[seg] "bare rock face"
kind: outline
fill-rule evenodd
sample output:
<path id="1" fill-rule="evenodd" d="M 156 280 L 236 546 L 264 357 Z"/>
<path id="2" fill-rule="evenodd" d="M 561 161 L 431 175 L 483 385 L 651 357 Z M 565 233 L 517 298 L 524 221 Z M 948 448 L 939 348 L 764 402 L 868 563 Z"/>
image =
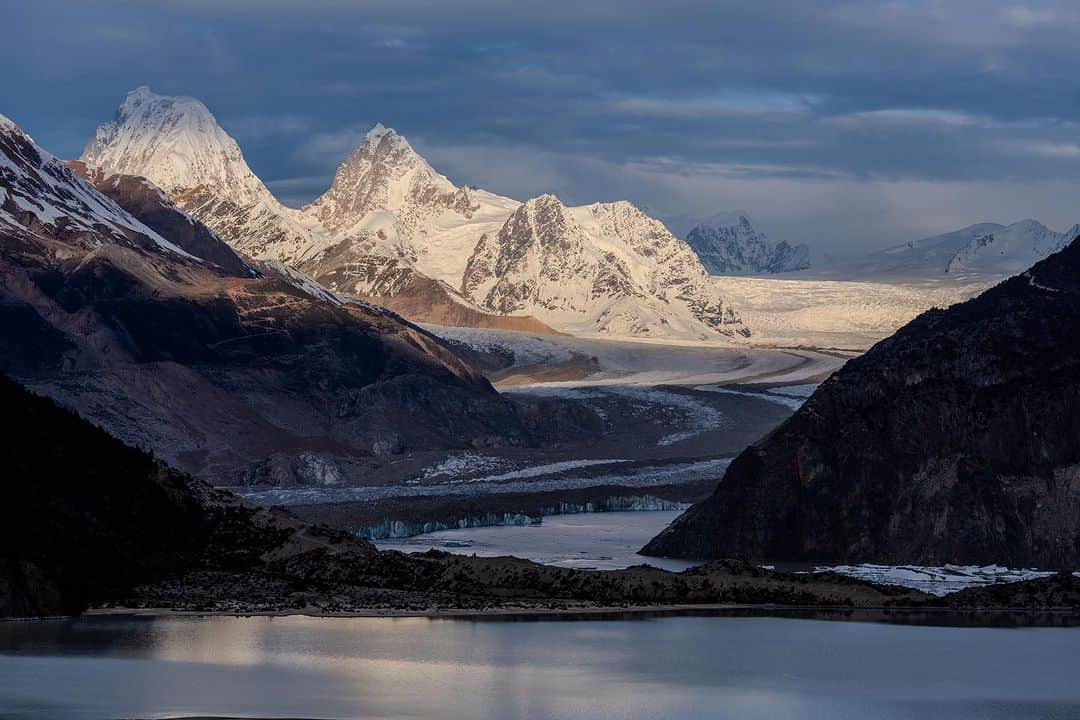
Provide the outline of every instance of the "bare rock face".
<path id="1" fill-rule="evenodd" d="M 783 425 L 736 458 L 713 495 L 691 509 L 645 547 L 646 554 L 691 557 L 728 557 L 837 563 L 855 562 L 1000 564 L 1073 570 L 1080 567 L 1080 243 L 1076 243 L 976 298 L 946 310 L 930 310 L 837 372 Z"/>

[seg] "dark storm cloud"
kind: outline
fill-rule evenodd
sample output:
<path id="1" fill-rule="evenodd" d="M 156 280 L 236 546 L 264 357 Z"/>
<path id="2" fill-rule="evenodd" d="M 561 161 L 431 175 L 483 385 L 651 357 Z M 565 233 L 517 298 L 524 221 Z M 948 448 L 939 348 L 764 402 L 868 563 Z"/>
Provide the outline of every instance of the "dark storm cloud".
<path id="1" fill-rule="evenodd" d="M 146 83 L 159 92 L 195 95 L 206 102 L 243 147 L 253 167 L 286 201 L 301 203 L 327 186 L 334 167 L 372 122 L 381 121 L 402 131 L 450 178 L 521 196 L 553 191 L 572 202 L 625 196 L 672 220 L 744 205 L 786 236 L 801 235 L 833 246 L 880 244 L 909 232 L 949 228 L 949 223 L 1035 215 L 1058 225 L 1075 221 L 1071 196 L 1080 171 L 1080 10 L 1070 3 L 938 2 L 561 2 L 396 2 L 187 0 L 161 7 L 147 2 L 35 0 L 16 10 L 7 51 L 19 70 L 6 73 L 3 110 L 55 152 L 73 156 L 129 88 Z"/>

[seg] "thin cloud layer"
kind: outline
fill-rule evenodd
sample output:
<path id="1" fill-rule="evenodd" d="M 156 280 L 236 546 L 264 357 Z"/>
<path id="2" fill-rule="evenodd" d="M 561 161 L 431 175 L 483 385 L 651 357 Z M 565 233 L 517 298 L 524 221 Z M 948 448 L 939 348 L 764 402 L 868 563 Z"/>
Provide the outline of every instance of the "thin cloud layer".
<path id="1" fill-rule="evenodd" d="M 570 202 L 627 197 L 680 229 L 688 220 L 743 206 L 777 237 L 815 243 L 832 253 L 855 253 L 982 220 L 1011 221 L 1030 215 L 1062 228 L 1080 218 L 1073 201 L 1080 171 L 1080 9 L 1067 2 L 909 1 L 705 3 L 693 2 L 418 2 L 187 0 L 163 8 L 134 0 L 36 0 L 14 10 L 7 51 L 21 69 L 5 78 L 4 111 L 56 152 L 73 155 L 131 87 L 146 83 L 159 92 L 194 95 L 205 101 L 243 147 L 252 167 L 292 204 L 303 203 L 325 188 L 337 164 L 374 121 L 397 127 L 452 180 L 522 197 L 552 191 Z"/>

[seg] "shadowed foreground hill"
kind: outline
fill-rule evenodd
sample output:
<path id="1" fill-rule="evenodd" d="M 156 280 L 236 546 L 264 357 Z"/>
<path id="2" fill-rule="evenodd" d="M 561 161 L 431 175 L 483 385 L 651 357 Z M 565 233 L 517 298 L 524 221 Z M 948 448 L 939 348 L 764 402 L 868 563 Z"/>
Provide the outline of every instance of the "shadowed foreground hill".
<path id="1" fill-rule="evenodd" d="M 48 399 L 36 396 L 0 375 L 0 402 L 10 423 L 0 439 L 0 453 L 4 459 L 3 488 L 4 503 L 0 504 L 0 616 L 74 614 L 92 603 L 110 600 L 136 584 L 195 566 L 227 567 L 246 564 L 279 539 L 271 529 L 257 527 L 251 520 L 258 511 L 230 502 L 208 512 L 209 501 L 223 496 L 207 486 L 169 469 L 143 452 L 127 446 Z"/>
<path id="2" fill-rule="evenodd" d="M 945 310 L 928 311 L 835 374 L 788 421 L 735 459 L 714 494 L 691 509 L 645 547 L 645 554 L 660 556 L 846 562 L 1005 564 L 1013 567 L 1080 568 L 1080 241 L 969 301 Z"/>

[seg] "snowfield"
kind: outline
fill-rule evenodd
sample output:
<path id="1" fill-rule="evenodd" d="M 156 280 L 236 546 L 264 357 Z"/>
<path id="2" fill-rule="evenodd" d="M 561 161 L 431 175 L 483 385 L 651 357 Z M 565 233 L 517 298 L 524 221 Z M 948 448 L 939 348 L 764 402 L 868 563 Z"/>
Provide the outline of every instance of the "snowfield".
<path id="1" fill-rule="evenodd" d="M 752 339 L 755 344 L 788 347 L 808 347 L 862 351 L 889 335 L 921 313 L 933 307 L 944 308 L 972 297 L 998 281 L 995 277 L 953 282 L 938 281 L 880 282 L 723 276 L 714 278 L 724 296 L 728 298 L 754 334 Z"/>

